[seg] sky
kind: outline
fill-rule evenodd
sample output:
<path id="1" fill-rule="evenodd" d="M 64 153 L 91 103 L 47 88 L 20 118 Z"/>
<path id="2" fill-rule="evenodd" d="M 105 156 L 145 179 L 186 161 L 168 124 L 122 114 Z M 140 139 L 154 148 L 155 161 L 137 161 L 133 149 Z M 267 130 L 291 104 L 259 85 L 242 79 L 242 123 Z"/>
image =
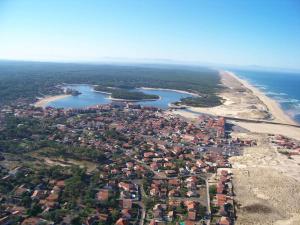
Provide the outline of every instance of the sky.
<path id="1" fill-rule="evenodd" d="M 300 0 L 184 0 L 0 0 L 0 59 L 52 61 L 76 61 L 93 62 L 109 60 L 139 61 L 148 60 L 223 64 L 236 65 L 253 65 L 296 69 L 300 69 Z"/>

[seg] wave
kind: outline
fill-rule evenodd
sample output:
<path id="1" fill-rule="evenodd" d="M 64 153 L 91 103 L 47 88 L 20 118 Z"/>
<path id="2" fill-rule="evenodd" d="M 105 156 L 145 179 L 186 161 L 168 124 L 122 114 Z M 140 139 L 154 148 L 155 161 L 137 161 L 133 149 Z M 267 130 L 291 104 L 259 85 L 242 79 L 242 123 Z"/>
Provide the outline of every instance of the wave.
<path id="1" fill-rule="evenodd" d="M 286 99 L 278 97 L 277 98 L 273 98 L 276 100 L 280 102 L 281 103 L 286 103 L 295 104 L 300 103 L 300 100 L 296 99 L 287 99 L 289 98 Z"/>
<path id="2" fill-rule="evenodd" d="M 267 90 L 268 88 L 269 87 L 265 85 L 257 84 L 253 83 L 253 85 L 257 88 L 261 90 Z"/>
<path id="3" fill-rule="evenodd" d="M 272 96 L 288 96 L 288 94 L 286 93 L 280 92 L 280 93 L 269 91 L 264 93 L 267 95 Z"/>

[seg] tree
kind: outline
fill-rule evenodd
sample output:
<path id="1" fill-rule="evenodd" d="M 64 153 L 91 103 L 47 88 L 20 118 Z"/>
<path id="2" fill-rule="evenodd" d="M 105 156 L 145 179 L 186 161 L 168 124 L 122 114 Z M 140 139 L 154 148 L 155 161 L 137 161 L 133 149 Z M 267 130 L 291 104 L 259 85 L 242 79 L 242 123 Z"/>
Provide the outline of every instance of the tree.
<path id="1" fill-rule="evenodd" d="M 119 210 L 115 209 L 114 208 L 111 212 L 111 216 L 113 221 L 115 221 L 120 217 L 120 213 Z"/>
<path id="2" fill-rule="evenodd" d="M 34 203 L 31 208 L 27 211 L 27 214 L 30 216 L 36 216 L 40 213 L 42 212 L 42 208 L 38 204 Z"/>
<path id="3" fill-rule="evenodd" d="M 212 198 L 215 194 L 216 196 L 217 190 L 217 189 L 216 185 L 213 185 L 209 186 L 209 193 Z"/>
<path id="4" fill-rule="evenodd" d="M 71 224 L 76 225 L 82 225 L 82 221 L 80 217 L 76 216 L 78 217 L 74 217 L 71 221 Z"/>

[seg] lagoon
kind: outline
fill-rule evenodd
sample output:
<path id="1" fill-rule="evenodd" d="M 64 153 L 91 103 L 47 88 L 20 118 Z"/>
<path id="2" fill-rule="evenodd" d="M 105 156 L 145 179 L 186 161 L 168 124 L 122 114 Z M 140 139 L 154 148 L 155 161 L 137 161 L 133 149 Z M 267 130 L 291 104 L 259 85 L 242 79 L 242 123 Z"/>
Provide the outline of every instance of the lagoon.
<path id="1" fill-rule="evenodd" d="M 107 104 L 113 102 L 109 98 L 109 94 L 102 93 L 94 91 L 93 87 L 89 85 L 75 85 L 65 86 L 79 91 L 82 94 L 75 96 L 70 96 L 57 100 L 51 102 L 46 105 L 57 108 L 84 108 L 96 105 L 103 104 Z M 133 90 L 144 92 L 146 94 L 152 94 L 160 96 L 160 99 L 156 100 L 146 101 L 139 101 L 134 103 L 144 106 L 152 106 L 157 107 L 163 109 L 167 109 L 169 104 L 180 100 L 182 98 L 189 97 L 193 94 L 183 93 L 173 90 L 149 89 L 137 88 Z"/>

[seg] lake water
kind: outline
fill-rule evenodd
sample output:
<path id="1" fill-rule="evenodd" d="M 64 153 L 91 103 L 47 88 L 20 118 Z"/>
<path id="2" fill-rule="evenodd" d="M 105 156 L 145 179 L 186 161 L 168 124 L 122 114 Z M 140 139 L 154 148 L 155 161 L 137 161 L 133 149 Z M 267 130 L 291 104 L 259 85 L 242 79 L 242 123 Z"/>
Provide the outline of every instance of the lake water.
<path id="1" fill-rule="evenodd" d="M 257 71 L 239 70 L 231 70 L 239 77 L 246 80 L 254 86 L 261 90 L 264 93 L 271 98 L 272 98 L 278 102 L 283 110 L 291 117 L 299 123 L 300 123 L 300 73 L 276 72 Z"/>
<path id="2" fill-rule="evenodd" d="M 103 104 L 107 104 L 112 102 L 109 98 L 108 100 L 109 95 L 94 91 L 90 85 L 73 85 L 68 87 L 75 89 L 83 94 L 76 96 L 72 96 L 57 100 L 49 103 L 47 106 L 58 108 L 83 108 L 96 105 Z M 135 103 L 145 106 L 152 106 L 157 107 L 163 109 L 167 109 L 169 103 L 172 103 L 178 101 L 182 98 L 193 96 L 192 95 L 169 90 L 153 90 L 141 89 L 137 88 L 136 91 L 141 91 L 147 94 L 154 94 L 160 96 L 160 99 L 153 101 L 140 101 Z"/>

